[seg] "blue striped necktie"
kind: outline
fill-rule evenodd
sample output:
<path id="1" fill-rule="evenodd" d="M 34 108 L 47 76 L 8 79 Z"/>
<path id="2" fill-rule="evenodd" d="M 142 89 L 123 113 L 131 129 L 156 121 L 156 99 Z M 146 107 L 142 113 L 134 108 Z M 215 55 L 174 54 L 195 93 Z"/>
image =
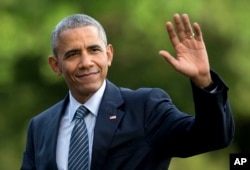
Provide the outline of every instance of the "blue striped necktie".
<path id="1" fill-rule="evenodd" d="M 87 108 L 82 105 L 77 109 L 74 119 L 75 121 L 75 125 L 72 132 L 70 142 L 69 152 L 68 163 L 68 170 L 88 170 L 89 168 L 89 147 L 88 134 L 84 118 L 89 112 Z"/>

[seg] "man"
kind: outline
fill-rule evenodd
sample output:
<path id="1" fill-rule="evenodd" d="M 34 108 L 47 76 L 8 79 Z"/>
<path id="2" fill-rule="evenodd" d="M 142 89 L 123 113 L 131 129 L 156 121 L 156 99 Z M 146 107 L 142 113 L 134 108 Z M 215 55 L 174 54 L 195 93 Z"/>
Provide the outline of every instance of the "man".
<path id="1" fill-rule="evenodd" d="M 176 53 L 176 57 L 171 56 L 168 52 L 163 50 L 159 52 L 173 68 L 189 78 L 192 86 L 195 109 L 195 116 L 188 115 L 178 110 L 167 93 L 157 88 L 142 88 L 135 90 L 117 87 L 106 79 L 108 68 L 112 64 L 113 54 L 112 45 L 107 43 L 107 38 L 102 26 L 94 19 L 86 15 L 77 14 L 65 18 L 56 26 L 52 34 L 52 47 L 54 55 L 49 57 L 49 65 L 58 76 L 63 75 L 69 90 L 69 92 L 63 100 L 41 113 L 30 121 L 26 147 L 21 168 L 22 170 L 37 169 L 41 170 L 58 169 L 63 170 L 80 168 L 69 168 L 73 158 L 72 166 L 87 167 L 83 169 L 100 170 L 146 170 L 167 169 L 172 157 L 186 157 L 222 148 L 228 146 L 233 138 L 234 130 L 234 125 L 231 111 L 227 96 L 228 88 L 214 71 L 210 70 L 209 62 L 200 27 L 197 23 L 191 25 L 187 14 L 174 14 L 174 22 L 167 22 L 166 27 L 168 34 Z M 86 115 L 83 119 L 81 128 L 87 126 L 87 131 L 84 138 L 74 134 L 75 129 L 78 125 L 76 116 L 80 112 L 78 108 L 84 106 L 80 115 Z M 83 140 L 87 136 L 87 142 L 74 142 L 74 137 Z M 84 151 L 85 156 L 77 153 Z M 79 149 L 82 143 L 84 149 Z M 76 162 L 83 163 L 75 166 Z M 79 156 L 72 157 L 75 153 Z"/>

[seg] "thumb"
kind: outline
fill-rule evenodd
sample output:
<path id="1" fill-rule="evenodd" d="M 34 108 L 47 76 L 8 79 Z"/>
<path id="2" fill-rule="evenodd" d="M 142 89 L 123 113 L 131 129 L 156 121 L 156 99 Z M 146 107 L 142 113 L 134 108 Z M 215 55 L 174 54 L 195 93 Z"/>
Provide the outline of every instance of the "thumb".
<path id="1" fill-rule="evenodd" d="M 173 66 L 176 64 L 176 59 L 168 52 L 164 50 L 160 50 L 159 53 L 165 60 Z"/>

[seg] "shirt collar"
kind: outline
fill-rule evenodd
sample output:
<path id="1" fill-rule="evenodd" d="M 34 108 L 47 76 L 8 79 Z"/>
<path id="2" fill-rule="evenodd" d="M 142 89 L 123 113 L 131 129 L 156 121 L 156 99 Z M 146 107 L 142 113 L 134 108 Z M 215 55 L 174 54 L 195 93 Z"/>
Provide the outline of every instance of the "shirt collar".
<path id="1" fill-rule="evenodd" d="M 106 85 L 106 82 L 105 79 L 101 87 L 91 96 L 89 100 L 82 104 L 77 101 L 72 95 L 70 91 L 69 92 L 69 98 L 68 113 L 69 122 L 73 121 L 74 115 L 76 111 L 80 105 L 84 105 L 94 116 L 97 116 L 99 109 L 100 104 L 102 99 L 102 97 L 104 93 Z"/>

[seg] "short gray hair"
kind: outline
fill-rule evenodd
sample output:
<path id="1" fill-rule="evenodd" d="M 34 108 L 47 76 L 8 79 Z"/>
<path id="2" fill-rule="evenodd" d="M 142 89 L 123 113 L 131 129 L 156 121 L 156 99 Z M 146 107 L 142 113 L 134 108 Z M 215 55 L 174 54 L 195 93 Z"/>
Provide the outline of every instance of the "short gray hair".
<path id="1" fill-rule="evenodd" d="M 60 34 L 60 33 L 66 30 L 76 28 L 87 26 L 93 26 L 97 28 L 99 32 L 100 36 L 103 40 L 106 45 L 107 45 L 107 37 L 105 31 L 103 27 L 98 21 L 91 17 L 87 15 L 83 14 L 74 14 L 63 19 L 57 24 L 52 33 L 51 38 L 51 47 L 53 52 L 56 57 L 57 55 L 58 38 Z"/>

